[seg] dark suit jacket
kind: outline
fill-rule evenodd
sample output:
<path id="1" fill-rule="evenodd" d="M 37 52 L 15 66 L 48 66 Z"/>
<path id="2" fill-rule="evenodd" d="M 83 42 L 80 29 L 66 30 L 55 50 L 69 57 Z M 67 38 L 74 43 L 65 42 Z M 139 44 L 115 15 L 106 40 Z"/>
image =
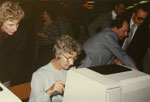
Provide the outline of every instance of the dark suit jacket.
<path id="1" fill-rule="evenodd" d="M 139 27 L 138 27 L 131 42 L 126 51 L 129 56 L 133 58 L 133 59 L 136 63 L 137 67 L 139 67 L 140 70 L 142 66 L 142 61 L 144 57 L 146 54 L 148 43 L 148 26 L 146 22 L 145 22 Z M 127 20 L 129 25 L 130 25 L 131 15 Z"/>

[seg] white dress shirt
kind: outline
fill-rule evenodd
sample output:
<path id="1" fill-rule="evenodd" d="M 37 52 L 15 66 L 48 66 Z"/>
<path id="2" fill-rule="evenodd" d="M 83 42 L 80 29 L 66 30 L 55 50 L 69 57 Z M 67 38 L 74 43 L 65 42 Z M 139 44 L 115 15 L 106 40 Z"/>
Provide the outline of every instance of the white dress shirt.
<path id="1" fill-rule="evenodd" d="M 130 21 L 130 32 L 128 33 L 128 37 L 124 41 L 123 45 L 122 45 L 122 49 L 124 49 L 126 51 L 127 48 L 131 42 L 135 34 L 136 31 L 138 27 L 133 21 L 133 19 L 131 18 L 131 21 Z M 133 26 L 133 25 L 135 25 Z M 132 32 L 132 34 L 131 33 Z M 132 27 L 133 27 L 133 28 Z M 132 29 L 131 28 L 132 28 Z M 131 34 L 131 35 L 130 35 Z"/>
<path id="2" fill-rule="evenodd" d="M 116 19 L 117 15 L 113 9 L 112 14 L 112 18 L 113 20 Z"/>
<path id="3" fill-rule="evenodd" d="M 133 23 L 133 18 L 131 18 L 130 25 L 130 30 L 133 24 L 134 25 L 135 24 L 134 31 L 132 35 L 131 40 L 132 40 L 138 27 L 134 22 Z"/>

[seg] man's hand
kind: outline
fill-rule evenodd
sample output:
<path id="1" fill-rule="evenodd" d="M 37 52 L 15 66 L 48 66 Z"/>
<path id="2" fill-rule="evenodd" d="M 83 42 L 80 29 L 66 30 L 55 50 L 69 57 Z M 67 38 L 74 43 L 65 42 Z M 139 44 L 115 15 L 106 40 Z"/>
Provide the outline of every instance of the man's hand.
<path id="1" fill-rule="evenodd" d="M 57 91 L 61 93 L 65 92 L 64 91 L 65 82 L 61 81 L 57 81 L 45 92 L 50 96 L 53 92 Z"/>
<path id="2" fill-rule="evenodd" d="M 114 59 L 112 63 L 115 64 L 123 65 L 123 63 L 118 59 Z"/>
<path id="3" fill-rule="evenodd" d="M 114 59 L 112 63 L 115 64 L 123 65 L 123 64 L 119 59 L 115 59 L 115 61 Z M 133 69 L 137 70 L 139 69 L 135 66 L 134 65 Z"/>
<path id="4" fill-rule="evenodd" d="M 133 69 L 137 70 L 139 69 L 135 66 L 134 65 Z"/>

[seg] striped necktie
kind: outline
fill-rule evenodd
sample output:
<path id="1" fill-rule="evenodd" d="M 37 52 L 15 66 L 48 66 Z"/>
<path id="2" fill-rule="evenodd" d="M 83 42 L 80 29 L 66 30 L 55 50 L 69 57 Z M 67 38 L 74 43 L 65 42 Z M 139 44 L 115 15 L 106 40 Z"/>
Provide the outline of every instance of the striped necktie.
<path id="1" fill-rule="evenodd" d="M 123 44 L 122 48 L 123 50 L 124 48 L 125 52 L 130 43 L 133 37 L 135 26 L 135 24 L 133 24 L 131 28 L 129 34 L 128 32 L 128 36 L 125 40 Z"/>

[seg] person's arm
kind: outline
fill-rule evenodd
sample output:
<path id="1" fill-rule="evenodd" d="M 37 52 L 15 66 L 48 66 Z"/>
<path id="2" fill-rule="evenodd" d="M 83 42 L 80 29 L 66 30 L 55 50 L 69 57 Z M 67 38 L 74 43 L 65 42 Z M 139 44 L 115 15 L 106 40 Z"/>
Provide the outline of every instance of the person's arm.
<path id="1" fill-rule="evenodd" d="M 50 102 L 50 100 L 49 96 L 46 92 L 46 90 L 44 90 L 42 80 L 38 74 L 36 73 L 34 73 L 32 77 L 31 84 L 31 90 L 29 102 Z"/>
<path id="2" fill-rule="evenodd" d="M 51 100 L 52 97 L 50 97 L 53 93 L 57 91 L 59 93 L 63 93 L 65 84 L 63 81 L 56 81 L 51 87 L 46 90 L 44 90 L 46 85 L 44 84 L 42 80 L 44 80 L 36 73 L 34 73 L 31 81 L 31 93 L 29 102 L 51 102 L 52 98 Z M 58 100 L 60 99 L 61 100 L 59 97 Z"/>
<path id="3" fill-rule="evenodd" d="M 39 33 L 41 32 L 37 33 L 38 36 L 44 38 L 48 38 L 48 35 L 47 35 L 43 33 Z"/>
<path id="4" fill-rule="evenodd" d="M 105 37 L 106 42 L 107 40 L 106 46 L 108 49 L 109 50 L 110 50 L 115 57 L 121 61 L 121 63 L 122 63 L 126 66 L 134 68 L 135 67 L 136 67 L 135 63 L 132 59 L 132 58 L 127 55 L 125 51 L 121 48 L 115 38 L 116 37 L 112 38 L 113 35 L 108 35 L 106 36 Z"/>
<path id="5" fill-rule="evenodd" d="M 115 64 L 123 65 L 123 63 L 118 59 L 114 59 L 112 63 Z M 133 69 L 137 70 L 139 69 L 135 66 L 134 65 Z"/>

